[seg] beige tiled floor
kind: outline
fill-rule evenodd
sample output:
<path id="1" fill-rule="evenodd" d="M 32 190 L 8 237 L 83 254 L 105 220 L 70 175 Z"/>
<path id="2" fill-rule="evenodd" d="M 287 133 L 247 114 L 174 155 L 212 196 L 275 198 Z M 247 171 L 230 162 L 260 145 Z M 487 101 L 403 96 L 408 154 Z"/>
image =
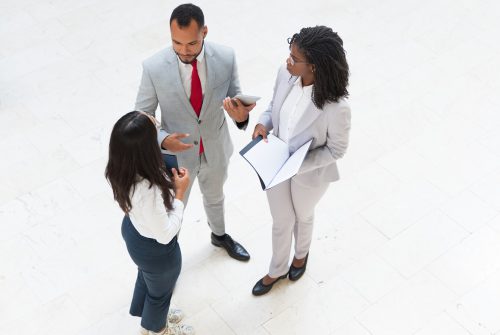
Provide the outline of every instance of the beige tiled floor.
<path id="1" fill-rule="evenodd" d="M 235 48 L 244 92 L 264 97 L 253 113 L 259 115 L 270 98 L 277 68 L 287 56 L 286 38 L 304 26 L 319 24 L 331 25 L 344 39 L 352 74 L 350 87 L 353 122 L 350 151 L 340 163 L 342 179 L 332 185 L 318 207 L 310 262 L 306 276 L 297 283 L 283 281 L 267 296 L 256 298 L 249 293 L 254 283 L 265 273 L 269 262 L 271 221 L 266 199 L 251 168 L 236 154 L 232 158 L 226 188 L 228 231 L 247 247 L 253 256 L 247 265 L 235 261 L 209 244 L 209 235 L 198 189 L 193 191 L 180 240 L 184 263 L 174 300 L 200 334 L 451 335 L 500 334 L 500 104 L 497 97 L 500 86 L 500 47 L 498 43 L 500 4 L 492 0 L 437 0 L 201 1 L 197 3 L 205 10 L 209 39 Z M 136 271 L 128 256 L 119 232 L 121 214 L 103 177 L 110 129 L 117 118 L 133 107 L 143 59 L 169 43 L 168 17 L 177 3 L 164 0 L 133 1 L 129 0 L 1 0 L 0 11 L 0 334 L 138 334 L 139 321 L 127 313 Z M 230 129 L 237 150 L 249 140 L 250 133 Z"/>

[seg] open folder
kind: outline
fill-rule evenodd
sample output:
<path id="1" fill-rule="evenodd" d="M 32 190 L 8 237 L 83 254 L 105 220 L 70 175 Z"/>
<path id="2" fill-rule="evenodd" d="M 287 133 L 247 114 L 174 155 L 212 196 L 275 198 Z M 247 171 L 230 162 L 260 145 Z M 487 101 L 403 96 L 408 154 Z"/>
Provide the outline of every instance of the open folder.
<path id="1" fill-rule="evenodd" d="M 312 140 L 304 144 L 290 156 L 290 150 L 288 145 L 276 136 L 269 134 L 267 144 L 260 135 L 252 141 L 240 151 L 240 155 L 243 156 L 256 172 L 260 180 L 263 191 L 266 190 L 292 177 L 297 174 L 311 144 Z"/>

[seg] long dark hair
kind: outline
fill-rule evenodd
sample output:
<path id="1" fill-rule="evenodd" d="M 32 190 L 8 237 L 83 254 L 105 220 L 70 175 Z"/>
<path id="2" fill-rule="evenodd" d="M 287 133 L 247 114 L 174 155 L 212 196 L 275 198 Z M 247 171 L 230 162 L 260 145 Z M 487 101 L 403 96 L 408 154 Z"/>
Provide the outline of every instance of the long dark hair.
<path id="1" fill-rule="evenodd" d="M 312 99 L 315 105 L 321 110 L 327 102 L 338 102 L 339 99 L 348 96 L 347 86 L 348 86 L 349 69 L 342 40 L 336 32 L 333 32 L 331 28 L 324 26 L 317 26 L 313 27 L 302 28 L 299 33 L 294 34 L 289 41 L 290 47 L 293 42 L 306 57 L 308 63 L 312 64 L 315 66 Z"/>
<path id="2" fill-rule="evenodd" d="M 148 116 L 141 112 L 133 111 L 126 114 L 119 119 L 114 126 L 111 134 L 109 146 L 109 158 L 105 172 L 105 176 L 110 183 L 113 191 L 114 198 L 125 213 L 129 213 L 132 208 L 130 196 L 135 189 L 135 185 L 140 177 L 148 180 L 150 184 L 150 189 L 154 185 L 158 186 L 162 191 L 163 201 L 165 206 L 168 210 L 172 210 L 173 192 L 174 185 L 167 177 L 165 167 L 157 140 L 157 131 L 153 123 Z"/>

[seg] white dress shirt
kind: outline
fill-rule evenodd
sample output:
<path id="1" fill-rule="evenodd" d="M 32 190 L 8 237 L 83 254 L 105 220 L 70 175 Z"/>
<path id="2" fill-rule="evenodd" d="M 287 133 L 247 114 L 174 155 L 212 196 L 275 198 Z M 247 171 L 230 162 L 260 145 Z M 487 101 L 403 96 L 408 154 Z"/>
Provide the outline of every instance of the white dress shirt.
<path id="1" fill-rule="evenodd" d="M 185 91 L 189 100 L 191 93 L 191 81 L 193 66 L 190 64 L 185 64 L 177 57 L 178 61 L 180 74 L 182 83 Z M 207 76 L 206 71 L 206 62 L 204 56 L 204 45 L 201 51 L 197 58 L 197 64 L 198 74 L 200 78 L 202 89 L 202 94 L 204 95 L 206 84 L 206 80 Z"/>
<path id="2" fill-rule="evenodd" d="M 298 77 L 286 98 L 280 110 L 279 131 L 279 138 L 288 143 L 290 136 L 292 136 L 294 130 L 299 120 L 304 114 L 312 100 L 311 96 L 313 85 L 302 86 L 302 82 L 301 77 Z"/>
<path id="3" fill-rule="evenodd" d="M 141 179 L 135 186 L 131 199 L 132 208 L 129 214 L 130 219 L 134 227 L 142 236 L 153 239 L 162 244 L 168 244 L 179 231 L 181 227 L 184 205 L 182 201 L 174 198 L 173 205 L 173 209 L 169 212 L 164 206 L 161 189 L 155 185 L 150 188 L 150 182 L 145 179 Z"/>

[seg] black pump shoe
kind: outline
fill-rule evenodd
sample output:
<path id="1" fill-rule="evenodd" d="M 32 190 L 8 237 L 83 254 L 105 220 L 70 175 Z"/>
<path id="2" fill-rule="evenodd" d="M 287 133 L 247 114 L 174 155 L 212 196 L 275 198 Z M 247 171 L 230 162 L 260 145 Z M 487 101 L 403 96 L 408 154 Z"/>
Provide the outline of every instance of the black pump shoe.
<path id="1" fill-rule="evenodd" d="M 302 277 L 305 272 L 307 264 L 309 253 L 308 253 L 305 258 L 305 261 L 303 266 L 299 268 L 293 266 L 293 263 L 290 267 L 289 271 L 288 276 L 291 281 L 296 281 Z"/>
<path id="2" fill-rule="evenodd" d="M 265 294 L 269 292 L 272 288 L 274 284 L 278 282 L 279 280 L 284 279 L 287 277 L 287 273 L 275 279 L 271 284 L 265 285 L 263 282 L 263 278 L 260 279 L 255 285 L 252 290 L 252 294 L 256 296 L 260 296 Z"/>

